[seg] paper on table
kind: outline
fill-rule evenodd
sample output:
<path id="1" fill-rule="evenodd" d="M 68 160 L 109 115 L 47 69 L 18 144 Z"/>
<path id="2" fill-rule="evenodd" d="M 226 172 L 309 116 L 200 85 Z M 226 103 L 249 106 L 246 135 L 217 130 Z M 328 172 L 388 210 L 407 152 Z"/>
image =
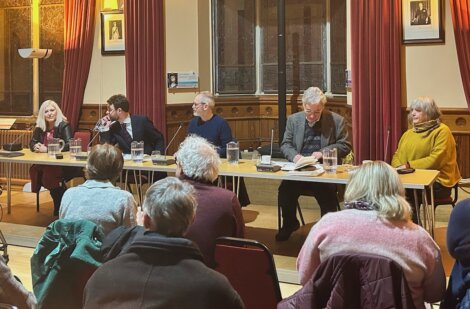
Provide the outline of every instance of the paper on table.
<path id="1" fill-rule="evenodd" d="M 132 158 L 131 154 L 123 154 L 123 157 L 124 161 L 128 161 L 132 160 Z M 151 159 L 151 158 L 148 154 L 144 154 L 143 159 L 144 163 L 146 161 L 150 161 Z"/>
<path id="2" fill-rule="evenodd" d="M 315 164 L 316 169 L 312 171 L 300 171 L 296 170 L 290 171 L 286 173 L 287 175 L 296 176 L 307 176 L 314 177 L 322 175 L 325 171 L 321 165 L 317 164 L 316 166 Z"/>

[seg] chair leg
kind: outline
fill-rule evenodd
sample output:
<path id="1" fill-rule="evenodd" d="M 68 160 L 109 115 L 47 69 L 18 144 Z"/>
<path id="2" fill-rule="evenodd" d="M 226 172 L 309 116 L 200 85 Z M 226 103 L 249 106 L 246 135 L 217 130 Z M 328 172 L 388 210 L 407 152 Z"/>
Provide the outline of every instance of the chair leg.
<path id="1" fill-rule="evenodd" d="M 281 206 L 278 205 L 278 231 L 282 230 L 281 229 L 281 218 L 282 214 L 281 210 Z"/>
<path id="2" fill-rule="evenodd" d="M 305 226 L 305 223 L 303 215 L 301 209 L 300 205 L 297 201 L 297 210 L 301 220 L 303 226 L 304 224 Z"/>

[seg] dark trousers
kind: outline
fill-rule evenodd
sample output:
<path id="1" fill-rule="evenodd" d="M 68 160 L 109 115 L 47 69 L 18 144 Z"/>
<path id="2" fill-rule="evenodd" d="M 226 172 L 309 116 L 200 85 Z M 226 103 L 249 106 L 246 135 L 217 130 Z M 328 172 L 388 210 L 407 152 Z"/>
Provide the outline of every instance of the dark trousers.
<path id="1" fill-rule="evenodd" d="M 329 212 L 335 212 L 338 208 L 338 203 L 336 189 L 336 185 L 327 183 L 318 183 L 297 181 L 283 180 L 278 190 L 278 204 L 282 210 L 283 226 L 295 224 L 296 218 L 296 208 L 298 201 L 299 195 L 313 195 L 319 204 L 321 211 L 321 216 Z"/>
<path id="2" fill-rule="evenodd" d="M 412 216 L 413 222 L 418 223 L 417 217 L 418 213 L 418 209 L 416 208 L 416 204 L 421 206 L 422 202 L 422 196 L 421 192 L 417 192 L 417 203 L 415 203 L 414 194 L 414 189 L 406 189 L 405 193 L 406 195 L 406 199 L 409 203 L 413 212 Z M 450 196 L 452 191 L 452 187 L 446 187 L 437 182 L 434 182 L 433 187 L 433 193 L 434 199 L 441 199 L 446 198 Z M 430 202 L 431 196 L 430 191 L 426 188 L 426 193 L 428 202 Z"/>

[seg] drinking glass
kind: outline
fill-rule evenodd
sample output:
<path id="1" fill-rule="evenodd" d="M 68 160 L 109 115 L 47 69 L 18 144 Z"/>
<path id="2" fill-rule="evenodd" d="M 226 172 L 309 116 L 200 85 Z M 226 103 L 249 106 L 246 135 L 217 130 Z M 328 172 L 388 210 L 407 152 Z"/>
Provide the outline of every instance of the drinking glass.
<path id="1" fill-rule="evenodd" d="M 322 150 L 323 163 L 323 167 L 326 173 L 336 173 L 337 165 L 337 149 L 335 148 L 326 148 Z"/>
<path id="2" fill-rule="evenodd" d="M 239 149 L 239 143 L 234 141 L 227 143 L 227 159 L 229 164 L 238 164 L 239 162 L 239 154 L 240 156 Z"/>
<path id="3" fill-rule="evenodd" d="M 164 159 L 164 157 L 159 150 L 156 150 L 152 151 L 151 155 L 151 159 L 153 164 L 158 164 L 158 162 Z"/>
<path id="4" fill-rule="evenodd" d="M 75 158 L 77 154 L 81 152 L 82 146 L 82 140 L 79 138 L 75 139 L 71 139 L 69 140 L 70 150 L 70 156 L 73 158 Z"/>
<path id="5" fill-rule="evenodd" d="M 131 157 L 134 163 L 141 163 L 143 162 L 144 150 L 144 143 L 143 141 L 137 142 L 138 141 L 133 141 L 131 144 Z"/>

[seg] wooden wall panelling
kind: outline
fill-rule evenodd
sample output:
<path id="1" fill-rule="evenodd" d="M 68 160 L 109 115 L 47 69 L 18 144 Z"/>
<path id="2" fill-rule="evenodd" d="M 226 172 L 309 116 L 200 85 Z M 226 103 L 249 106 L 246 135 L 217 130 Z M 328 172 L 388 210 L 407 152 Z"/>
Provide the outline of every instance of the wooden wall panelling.
<path id="1" fill-rule="evenodd" d="M 470 146 L 470 135 L 468 134 L 454 134 L 454 136 L 456 140 L 458 152 L 457 157 L 458 155 L 458 164 L 461 174 L 463 178 L 469 178 L 470 176 L 470 164 L 469 160 Z"/>

